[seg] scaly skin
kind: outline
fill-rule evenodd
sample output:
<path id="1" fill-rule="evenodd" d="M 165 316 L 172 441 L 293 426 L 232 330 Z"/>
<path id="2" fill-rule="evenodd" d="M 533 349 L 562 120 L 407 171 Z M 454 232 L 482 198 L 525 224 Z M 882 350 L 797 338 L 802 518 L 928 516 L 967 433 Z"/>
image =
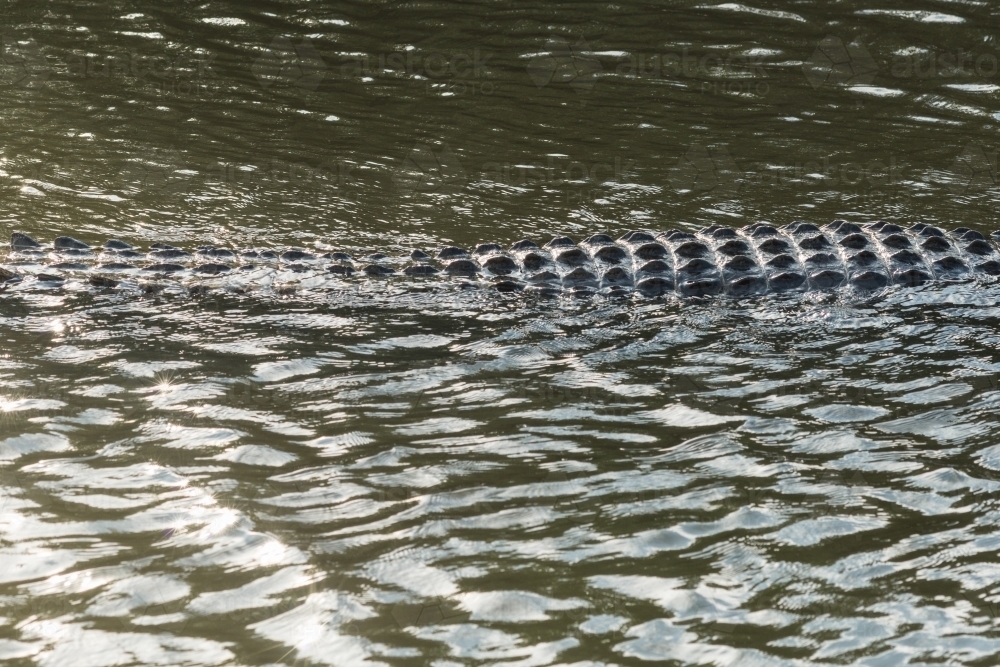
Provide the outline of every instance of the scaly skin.
<path id="1" fill-rule="evenodd" d="M 206 247 L 190 252 L 157 243 L 144 253 L 116 239 L 96 249 L 70 237 L 60 237 L 47 247 L 21 233 L 12 234 L 11 253 L 0 268 L 0 279 L 6 287 L 33 281 L 55 285 L 76 279 L 103 290 L 170 279 L 197 291 L 211 286 L 242 292 L 256 284 L 274 284 L 274 276 L 300 274 L 344 281 L 399 275 L 423 279 L 459 277 L 506 292 L 526 289 L 547 295 L 592 293 L 697 296 L 720 294 L 735 296 L 849 287 L 868 292 L 893 284 L 917 285 L 930 280 L 962 280 L 978 275 L 1000 275 L 999 231 L 988 236 L 963 228 L 947 232 L 921 223 L 906 229 L 883 221 L 861 226 L 838 219 L 822 228 L 799 221 L 779 229 L 761 222 L 738 230 L 714 225 L 694 234 L 674 230 L 662 233 L 630 232 L 615 240 L 599 233 L 578 244 L 563 236 L 540 247 L 528 240 L 515 243 L 507 251 L 495 244 L 482 244 L 471 252 L 453 247 L 441 248 L 433 257 L 416 249 L 407 259 L 373 255 L 360 262 L 343 253 L 318 254 L 296 249 L 277 252 Z"/>

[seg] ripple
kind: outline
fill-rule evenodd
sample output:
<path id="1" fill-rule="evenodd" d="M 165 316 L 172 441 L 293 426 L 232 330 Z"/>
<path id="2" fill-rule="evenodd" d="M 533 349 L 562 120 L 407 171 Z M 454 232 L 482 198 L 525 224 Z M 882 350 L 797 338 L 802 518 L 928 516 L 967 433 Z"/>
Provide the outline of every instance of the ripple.
<path id="1" fill-rule="evenodd" d="M 839 537 L 882 528 L 887 525 L 887 521 L 873 517 L 847 516 L 835 516 L 802 521 L 786 526 L 774 534 L 774 539 L 795 546 L 811 546 L 833 537 Z"/>
<path id="2" fill-rule="evenodd" d="M 549 621 L 548 611 L 564 611 L 588 607 L 586 601 L 579 599 L 557 600 L 526 591 L 494 591 L 492 592 L 472 592 L 460 594 L 456 597 L 464 609 L 470 612 L 472 620 L 510 622 Z"/>
<path id="3" fill-rule="evenodd" d="M 854 14 L 861 15 L 875 15 L 895 17 L 909 19 L 917 22 L 928 23 L 938 23 L 955 24 L 964 23 L 965 19 L 958 16 L 936 12 L 916 10 L 864 9 L 866 10 L 857 10 Z"/>
<path id="4" fill-rule="evenodd" d="M 169 423 L 154 423 L 145 426 L 143 430 L 147 433 L 144 440 L 161 442 L 161 446 L 174 448 L 195 449 L 222 447 L 239 440 L 244 434 L 238 431 L 226 428 L 203 428 L 179 426 Z"/>
<path id="5" fill-rule="evenodd" d="M 274 362 L 269 362 L 255 365 L 253 380 L 259 382 L 276 382 L 297 376 L 315 374 L 330 361 L 315 358 Z"/>
<path id="6" fill-rule="evenodd" d="M 473 420 L 454 418 L 431 418 L 407 427 L 395 429 L 398 434 L 406 436 L 428 435 L 437 434 L 462 432 L 474 429 L 482 425 L 481 423 Z"/>
<path id="7" fill-rule="evenodd" d="M 686 428 L 712 426 L 724 423 L 743 420 L 743 417 L 717 415 L 704 411 L 692 408 L 679 404 L 673 404 L 658 410 L 645 412 L 644 416 L 665 425 Z"/>
<path id="8" fill-rule="evenodd" d="M 24 636 L 36 640 L 45 647 L 36 654 L 35 660 L 45 667 L 71 663 L 83 665 L 106 665 L 110 659 L 116 663 L 139 661 L 149 664 L 191 664 L 214 665 L 225 664 L 236 658 L 224 643 L 206 639 L 133 632 L 112 632 L 89 628 L 82 624 L 68 623 L 59 619 L 33 619 L 24 624 L 21 631 Z M 59 637 L 60 641 L 53 644 L 48 640 L 53 637 Z"/>
<path id="9" fill-rule="evenodd" d="M 804 410 L 805 414 L 827 422 L 836 423 L 871 421 L 889 413 L 885 408 L 842 404 L 836 404 Z"/>
<path id="10" fill-rule="evenodd" d="M 906 395 L 893 399 L 898 402 L 914 404 L 928 404 L 948 401 L 960 396 L 967 394 L 974 390 L 970 385 L 963 383 L 952 383 L 950 384 L 944 384 L 918 392 L 913 392 Z"/>
<path id="11" fill-rule="evenodd" d="M 33 433 L 0 440 L 0 460 L 12 460 L 28 454 L 39 452 L 64 452 L 71 449 L 71 442 L 64 436 L 59 434 Z"/>
<path id="12" fill-rule="evenodd" d="M 48 411 L 61 409 L 67 405 L 64 402 L 52 399 L 11 399 L 0 396 L 0 411 L 5 413 L 25 411 Z"/>
<path id="13" fill-rule="evenodd" d="M 898 89 L 869 85 L 854 85 L 848 87 L 848 90 L 866 95 L 869 95 L 882 98 L 899 97 L 906 95 L 906 91 Z"/>
<path id="14" fill-rule="evenodd" d="M 882 431 L 892 433 L 910 433 L 923 436 L 932 440 L 948 443 L 954 441 L 961 442 L 987 432 L 988 428 L 985 424 L 965 422 L 960 414 L 947 410 L 934 410 L 918 415 L 910 416 L 877 424 L 876 428 Z"/>
<path id="15" fill-rule="evenodd" d="M 255 633 L 268 640 L 282 644 L 295 653 L 296 658 L 329 665 L 345 663 L 364 664 L 382 647 L 352 633 L 349 626 L 352 622 L 370 618 L 376 615 L 371 608 L 345 593 L 332 591 L 310 594 L 301 605 L 284 613 L 249 626 Z"/>
<path id="16" fill-rule="evenodd" d="M 98 359 L 117 354 L 119 351 L 108 348 L 103 348 L 84 350 L 78 347 L 66 345 L 49 349 L 42 358 L 63 363 L 76 364 L 88 363 Z"/>
<path id="17" fill-rule="evenodd" d="M 240 610 L 272 606 L 278 601 L 277 595 L 293 589 L 305 587 L 322 578 L 302 565 L 283 568 L 271 575 L 259 578 L 236 589 L 203 593 L 189 603 L 187 608 L 192 612 L 198 614 L 228 614 Z"/>
<path id="18" fill-rule="evenodd" d="M 215 456 L 215 459 L 233 462 L 251 466 L 281 467 L 298 459 L 295 455 L 266 446 L 256 445 L 242 445 Z"/>
<path id="19" fill-rule="evenodd" d="M 768 10 L 740 4 L 736 3 L 723 3 L 723 4 L 712 6 L 705 6 L 706 9 L 715 9 L 743 13 L 747 13 L 772 18 L 778 18 L 790 20 L 798 22 L 806 22 L 806 19 L 797 14 L 776 10 Z"/>

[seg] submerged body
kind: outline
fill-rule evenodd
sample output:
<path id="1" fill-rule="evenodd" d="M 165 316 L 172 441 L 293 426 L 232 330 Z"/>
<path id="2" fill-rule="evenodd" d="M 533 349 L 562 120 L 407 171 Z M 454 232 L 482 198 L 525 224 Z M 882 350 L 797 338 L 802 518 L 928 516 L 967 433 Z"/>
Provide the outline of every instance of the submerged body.
<path id="1" fill-rule="evenodd" d="M 430 255 L 416 249 L 407 257 L 369 256 L 358 261 L 343 252 L 319 253 L 298 249 L 281 251 L 203 247 L 192 252 L 159 243 L 144 252 L 123 241 L 112 240 L 97 249 L 71 237 L 59 237 L 48 247 L 21 233 L 12 234 L 10 254 L 0 267 L 0 278 L 6 286 L 32 281 L 54 285 L 77 279 L 100 289 L 169 280 L 198 289 L 215 287 L 243 291 L 255 284 L 274 285 L 273 278 L 286 272 L 301 279 L 303 274 L 347 281 L 361 277 L 459 277 L 470 285 L 482 284 L 508 293 L 526 289 L 549 295 L 590 293 L 698 296 L 721 294 L 735 296 L 850 287 L 868 292 L 893 284 L 915 285 L 932 280 L 962 280 L 978 275 L 1000 275 L 999 231 L 988 236 L 962 227 L 949 232 L 920 223 L 906 229 L 884 221 L 863 225 L 837 220 L 821 228 L 810 223 L 796 222 L 781 228 L 759 222 L 738 230 L 714 225 L 693 234 L 675 230 L 659 233 L 632 231 L 615 240 L 601 233 L 578 243 L 564 236 L 540 246 L 524 239 L 505 249 L 495 244 L 481 244 L 472 251 L 447 246 Z"/>

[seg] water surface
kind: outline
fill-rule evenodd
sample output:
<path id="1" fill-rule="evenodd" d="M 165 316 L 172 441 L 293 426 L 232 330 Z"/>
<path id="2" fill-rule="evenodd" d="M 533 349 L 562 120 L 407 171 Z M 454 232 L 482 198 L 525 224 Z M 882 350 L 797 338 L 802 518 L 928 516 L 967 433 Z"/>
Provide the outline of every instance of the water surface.
<path id="1" fill-rule="evenodd" d="M 22 665 L 509 664 L 994 664 L 1000 651 L 997 632 L 1000 460 L 996 431 L 1000 288 L 988 281 L 894 289 L 869 297 L 838 293 L 728 301 L 533 299 L 446 288 L 421 291 L 359 278 L 355 291 L 306 286 L 292 295 L 190 295 L 182 288 L 149 295 L 47 287 L 0 294 L 0 660 Z M 604 232 L 841 218 L 996 228 L 996 11 L 983 3 L 731 3 L 451 3 L 148 3 L 15 5 L 4 9 L 0 231 L 149 243 L 337 247 L 355 254 Z"/>

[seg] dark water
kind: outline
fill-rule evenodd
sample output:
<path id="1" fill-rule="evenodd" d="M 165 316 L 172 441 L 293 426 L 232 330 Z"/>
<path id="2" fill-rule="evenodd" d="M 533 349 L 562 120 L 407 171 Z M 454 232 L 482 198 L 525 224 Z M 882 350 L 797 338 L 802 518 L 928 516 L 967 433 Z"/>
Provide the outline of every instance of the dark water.
<path id="1" fill-rule="evenodd" d="M 28 665 L 503 664 L 880 665 L 997 663 L 1000 592 L 1000 449 L 996 434 L 1000 286 L 982 281 L 889 290 L 873 297 L 834 293 L 729 301 L 524 299 L 464 291 L 401 291 L 377 282 L 348 294 L 305 284 L 293 297 L 218 295 L 197 299 L 178 289 L 144 297 L 63 286 L 0 295 L 0 662 Z M 997 206 L 997 20 L 993 6 L 976 2 L 719 4 L 451 3 L 13 3 L 2 8 L 0 231 L 185 245 L 338 247 L 357 253 L 590 233 L 840 218 L 994 229 Z"/>

